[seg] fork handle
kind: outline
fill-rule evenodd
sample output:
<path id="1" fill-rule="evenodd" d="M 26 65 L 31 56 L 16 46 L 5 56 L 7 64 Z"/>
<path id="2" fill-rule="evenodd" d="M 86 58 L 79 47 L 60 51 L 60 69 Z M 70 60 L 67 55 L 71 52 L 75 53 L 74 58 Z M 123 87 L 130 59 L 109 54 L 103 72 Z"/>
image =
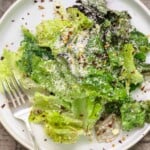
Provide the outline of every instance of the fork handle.
<path id="1" fill-rule="evenodd" d="M 29 113 L 30 115 L 31 108 L 26 108 L 28 109 L 24 109 L 24 111 L 22 111 L 18 112 L 18 116 L 17 113 L 16 113 L 15 117 L 22 120 L 25 124 L 28 132 L 29 133 L 31 138 L 33 142 L 33 146 L 34 150 L 40 150 L 40 149 L 37 143 L 34 135 L 30 124 L 28 119 L 29 117 Z"/>
<path id="2" fill-rule="evenodd" d="M 24 122 L 26 123 L 25 124 L 28 131 L 31 136 L 33 142 L 34 150 L 40 150 L 35 138 L 35 137 L 31 128 L 31 126 L 28 120 Z"/>

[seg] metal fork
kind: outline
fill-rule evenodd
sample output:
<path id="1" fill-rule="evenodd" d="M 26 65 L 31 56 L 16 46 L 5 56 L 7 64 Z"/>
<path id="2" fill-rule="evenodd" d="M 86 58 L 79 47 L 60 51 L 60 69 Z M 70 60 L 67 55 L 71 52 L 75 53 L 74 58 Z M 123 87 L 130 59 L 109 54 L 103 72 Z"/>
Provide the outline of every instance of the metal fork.
<path id="1" fill-rule="evenodd" d="M 14 74 L 13 74 L 11 78 L 4 80 L 2 83 L 3 90 L 9 106 L 11 111 L 12 111 L 13 116 L 18 119 L 24 122 L 28 131 L 31 136 L 33 142 L 34 150 L 39 150 L 38 145 L 35 139 L 35 137 L 33 133 L 29 122 L 28 119 L 31 108 L 31 104 L 29 100 L 29 98 L 25 92 L 22 85 L 21 84 L 16 78 Z"/>

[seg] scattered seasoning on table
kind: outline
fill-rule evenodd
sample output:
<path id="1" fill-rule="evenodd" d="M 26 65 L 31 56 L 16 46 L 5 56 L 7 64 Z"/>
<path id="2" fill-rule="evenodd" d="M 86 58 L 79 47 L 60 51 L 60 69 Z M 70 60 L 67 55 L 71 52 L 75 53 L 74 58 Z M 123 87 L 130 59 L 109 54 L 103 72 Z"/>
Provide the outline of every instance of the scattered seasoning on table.
<path id="1" fill-rule="evenodd" d="M 44 6 L 40 5 L 38 7 L 40 10 L 45 9 Z"/>
<path id="2" fill-rule="evenodd" d="M 1 105 L 2 110 L 6 105 L 7 104 L 2 104 L 4 105 Z"/>
<path id="3" fill-rule="evenodd" d="M 4 56 L 2 56 L 1 55 L 0 60 L 4 60 Z"/>

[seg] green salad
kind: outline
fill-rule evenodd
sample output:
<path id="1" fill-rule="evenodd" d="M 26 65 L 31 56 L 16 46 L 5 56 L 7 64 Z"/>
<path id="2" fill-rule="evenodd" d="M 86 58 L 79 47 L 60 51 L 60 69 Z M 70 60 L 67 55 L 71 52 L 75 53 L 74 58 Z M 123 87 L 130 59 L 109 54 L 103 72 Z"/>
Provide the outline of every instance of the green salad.
<path id="1" fill-rule="evenodd" d="M 29 118 L 30 122 L 41 124 L 51 139 L 58 143 L 73 143 L 77 141 L 81 135 L 85 135 L 92 134 L 95 127 L 98 123 L 112 115 L 120 122 L 122 130 L 129 131 L 137 127 L 143 127 L 145 122 L 150 123 L 150 100 L 139 102 L 134 100 L 131 96 L 131 92 L 141 85 L 144 80 L 145 72 L 150 71 L 150 65 L 145 63 L 146 56 L 150 49 L 150 44 L 148 41 L 148 37 L 131 25 L 131 16 L 125 11 L 118 11 L 110 10 L 107 6 L 105 0 L 81 0 L 75 5 L 65 9 L 61 6 L 57 8 L 55 19 L 43 21 L 36 27 L 36 33 L 32 33 L 29 29 L 22 27 L 23 39 L 17 52 L 13 52 L 4 48 L 3 58 L 0 62 L 0 80 L 8 78 L 12 75 L 12 70 L 23 84 L 24 88 L 32 95 L 32 99 L 33 107 Z M 112 134 L 116 134 L 115 130 Z"/>

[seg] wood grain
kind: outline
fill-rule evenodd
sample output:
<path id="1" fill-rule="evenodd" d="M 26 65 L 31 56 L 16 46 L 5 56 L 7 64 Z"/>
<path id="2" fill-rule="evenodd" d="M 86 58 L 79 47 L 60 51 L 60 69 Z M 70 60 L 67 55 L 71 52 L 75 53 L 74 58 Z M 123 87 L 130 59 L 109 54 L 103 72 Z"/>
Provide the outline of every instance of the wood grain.
<path id="1" fill-rule="evenodd" d="M 8 133 L 2 126 L 0 123 L 0 150 L 28 150 L 22 146 L 11 137 Z M 150 131 L 141 141 L 137 143 L 134 147 L 130 148 L 130 150 L 150 150 Z M 0 18 L 7 9 L 15 0 L 0 0 Z M 150 0 L 141 0 L 146 6 L 150 9 Z"/>

